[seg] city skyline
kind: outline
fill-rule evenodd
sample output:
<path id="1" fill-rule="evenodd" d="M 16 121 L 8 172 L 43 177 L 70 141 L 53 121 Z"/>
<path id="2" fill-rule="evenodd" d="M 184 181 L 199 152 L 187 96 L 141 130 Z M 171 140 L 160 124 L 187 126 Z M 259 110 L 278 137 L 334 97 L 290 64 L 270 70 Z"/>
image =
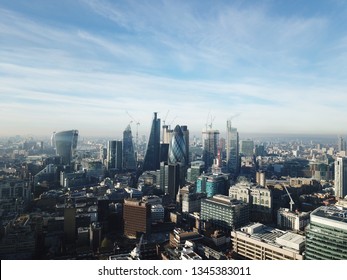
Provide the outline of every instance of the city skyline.
<path id="1" fill-rule="evenodd" d="M 205 1 L 98 1 L 88 0 L 55 2 L 38 0 L 28 2 L 3 0 L 0 4 L 0 35 L 2 39 L 0 47 L 0 112 L 1 124 L 0 137 L 25 134 L 50 136 L 52 132 L 77 128 L 83 136 L 120 136 L 129 123 L 134 136 L 139 121 L 139 135 L 149 134 L 153 112 L 158 112 L 158 118 L 174 127 L 178 124 L 187 126 L 193 136 L 213 121 L 213 128 L 225 133 L 227 120 L 234 117 L 232 124 L 241 133 L 346 134 L 345 123 L 347 111 L 342 108 L 347 99 L 345 92 L 346 85 L 347 33 L 344 20 L 347 14 L 347 4 L 342 1 L 263 1 L 259 3 L 255 1 L 220 1 L 216 3 Z"/>

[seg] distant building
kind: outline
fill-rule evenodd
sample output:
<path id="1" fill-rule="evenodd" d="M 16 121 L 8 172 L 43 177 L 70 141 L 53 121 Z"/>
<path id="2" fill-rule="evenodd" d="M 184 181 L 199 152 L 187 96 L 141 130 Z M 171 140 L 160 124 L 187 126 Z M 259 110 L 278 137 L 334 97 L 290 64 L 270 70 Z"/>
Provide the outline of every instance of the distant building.
<path id="1" fill-rule="evenodd" d="M 228 172 L 230 172 L 233 177 L 236 177 L 239 173 L 240 165 L 239 144 L 239 136 L 236 128 L 231 127 L 231 120 L 227 120 L 227 128 L 226 149 L 226 156 L 227 168 Z"/>
<path id="2" fill-rule="evenodd" d="M 306 246 L 305 259 L 310 260 L 347 260 L 347 210 L 341 210 L 334 206 L 321 206 L 312 212 L 310 216 L 310 223 L 306 230 Z"/>
<path id="3" fill-rule="evenodd" d="M 134 146 L 133 141 L 132 133 L 130 125 L 128 125 L 124 131 L 123 134 L 123 169 L 132 171 L 136 170 L 136 162 Z"/>
<path id="4" fill-rule="evenodd" d="M 108 141 L 107 148 L 107 168 L 110 170 L 122 170 L 123 164 L 123 154 L 122 150 L 123 146 L 122 141 L 114 140 L 112 141 Z"/>
<path id="5" fill-rule="evenodd" d="M 66 165 L 70 165 L 77 147 L 78 135 L 78 130 L 70 130 L 68 131 L 64 131 L 58 132 L 53 134 L 52 139 L 52 143 L 56 150 L 56 154 L 62 157 L 62 164 Z"/>
<path id="6" fill-rule="evenodd" d="M 157 118 L 157 114 L 155 111 L 154 116 L 154 118 L 153 118 L 151 130 L 148 143 L 146 152 L 143 165 L 143 171 L 155 170 L 159 169 L 160 165 L 160 120 L 161 119 Z"/>
<path id="7" fill-rule="evenodd" d="M 240 151 L 242 155 L 248 157 L 252 157 L 254 153 L 254 141 L 252 140 L 241 140 L 240 143 Z"/>
<path id="8" fill-rule="evenodd" d="M 340 198 L 344 198 L 347 194 L 347 157 L 337 157 L 337 158 L 335 162 L 335 193 L 336 197 Z"/>
<path id="9" fill-rule="evenodd" d="M 218 153 L 219 135 L 219 131 L 217 130 L 205 130 L 207 131 L 203 131 L 203 160 L 205 163 L 205 169 L 207 170 L 212 167 L 215 158 L 217 157 Z"/>
<path id="10" fill-rule="evenodd" d="M 294 233 L 283 231 L 273 228 L 264 226 L 263 224 L 255 223 L 231 232 L 233 251 L 236 255 L 242 258 L 254 260 L 303 260 L 303 254 L 305 247 L 305 237 Z"/>
<path id="11" fill-rule="evenodd" d="M 222 195 L 214 195 L 213 197 L 204 199 L 201 202 L 201 213 L 200 217 L 202 222 L 210 224 L 216 229 L 220 229 L 228 232 L 235 228 L 237 228 L 246 224 L 249 223 L 249 205 L 240 201 L 236 200 L 232 200 L 230 197 Z"/>
<path id="12" fill-rule="evenodd" d="M 205 168 L 205 163 L 202 161 L 193 161 L 192 163 L 191 161 L 191 166 L 187 171 L 187 182 L 194 183 L 196 183 L 197 180 L 200 175 L 201 175 Z"/>

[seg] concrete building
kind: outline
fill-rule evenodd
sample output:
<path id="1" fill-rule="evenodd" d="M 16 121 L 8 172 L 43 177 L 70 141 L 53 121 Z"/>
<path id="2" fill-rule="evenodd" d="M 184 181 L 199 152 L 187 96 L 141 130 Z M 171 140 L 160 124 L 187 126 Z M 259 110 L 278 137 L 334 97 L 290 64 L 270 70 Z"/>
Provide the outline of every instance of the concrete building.
<path id="1" fill-rule="evenodd" d="M 200 212 L 201 210 L 201 200 L 207 197 L 205 193 L 184 193 L 182 196 L 182 211 L 183 213 L 187 213 Z"/>
<path id="2" fill-rule="evenodd" d="M 334 206 L 321 206 L 312 212 L 310 216 L 310 223 L 306 230 L 306 246 L 305 259 L 312 260 L 347 260 L 347 210 L 340 209 Z"/>
<path id="3" fill-rule="evenodd" d="M 303 254 L 305 246 L 305 237 L 294 233 L 284 231 L 266 226 L 259 223 L 255 223 L 231 232 L 232 244 L 233 252 L 239 257 L 254 260 L 303 260 Z"/>
<path id="4" fill-rule="evenodd" d="M 240 200 L 250 205 L 250 212 L 251 210 L 250 216 L 251 220 L 256 221 L 260 221 L 264 222 L 271 221 L 272 217 L 272 212 L 273 200 L 272 191 L 264 187 L 258 186 L 251 183 L 247 181 L 242 181 L 234 185 L 229 188 L 229 197 L 233 199 Z"/>
<path id="5" fill-rule="evenodd" d="M 297 231 L 303 231 L 310 221 L 310 213 L 308 212 L 295 212 L 291 211 L 287 208 L 280 208 L 277 212 L 277 226 L 282 229 L 285 229 Z"/>

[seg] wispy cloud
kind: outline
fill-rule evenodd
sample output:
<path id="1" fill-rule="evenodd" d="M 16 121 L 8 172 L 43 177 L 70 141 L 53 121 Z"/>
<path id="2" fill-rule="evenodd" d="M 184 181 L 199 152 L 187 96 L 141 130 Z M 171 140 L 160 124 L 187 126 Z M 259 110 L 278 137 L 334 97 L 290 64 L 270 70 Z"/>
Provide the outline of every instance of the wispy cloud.
<path id="1" fill-rule="evenodd" d="M 199 130 L 203 127 L 208 111 L 216 116 L 214 127 L 224 130 L 226 118 L 237 112 L 243 112 L 237 119 L 237 125 L 245 131 L 270 132 L 275 129 L 320 131 L 320 123 L 332 124 L 325 129 L 336 130 L 344 125 L 343 121 L 347 116 L 340 104 L 347 102 L 345 71 L 347 35 L 331 38 L 332 19 L 324 15 L 275 15 L 271 9 L 271 3 L 241 5 L 219 2 L 213 6 L 207 2 L 163 1 L 107 1 L 81 0 L 82 5 L 90 10 L 94 22 L 102 18 L 108 28 L 98 29 L 79 25 L 74 21 L 55 24 L 25 14 L 0 7 L 0 36 L 4 39 L 0 47 L 0 118 L 6 122 L 4 131 L 39 128 L 47 133 L 69 123 L 87 134 L 108 134 L 107 131 L 120 131 L 130 121 L 125 111 L 130 111 L 135 118 L 141 120 L 141 128 L 147 135 L 153 110 L 163 114 L 168 110 L 177 116 L 176 122 L 185 123 L 193 129 Z M 28 126 L 30 122 L 35 123 L 35 128 Z M 329 35 L 332 41 L 325 41 Z"/>

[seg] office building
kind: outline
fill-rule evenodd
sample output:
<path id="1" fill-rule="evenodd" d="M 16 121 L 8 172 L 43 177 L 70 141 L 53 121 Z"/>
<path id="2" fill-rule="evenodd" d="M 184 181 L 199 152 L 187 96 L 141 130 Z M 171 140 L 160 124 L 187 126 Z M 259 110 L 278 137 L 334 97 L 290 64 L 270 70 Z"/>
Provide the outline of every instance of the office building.
<path id="1" fill-rule="evenodd" d="M 310 213 L 308 212 L 295 212 L 291 211 L 287 208 L 280 208 L 277 212 L 277 225 L 279 228 L 284 229 L 296 231 L 303 231 L 310 221 Z"/>
<path id="2" fill-rule="evenodd" d="M 187 169 L 187 179 L 186 177 L 187 182 L 192 183 L 196 183 L 197 180 L 200 175 L 201 175 L 205 168 L 205 165 L 203 161 L 194 161 L 192 162 L 191 163 L 191 167 Z"/>
<path id="3" fill-rule="evenodd" d="M 123 146 L 122 141 L 114 140 L 112 141 L 108 141 L 107 146 L 107 168 L 110 170 L 122 170 L 123 164 L 123 154 L 122 150 Z"/>
<path id="4" fill-rule="evenodd" d="M 252 157 L 254 153 L 254 141 L 252 140 L 241 140 L 240 143 L 240 151 L 242 155 L 248 157 Z"/>
<path id="5" fill-rule="evenodd" d="M 54 132 L 52 138 L 52 143 L 56 150 L 56 154 L 61 157 L 62 161 L 62 164 L 66 165 L 70 165 L 77 147 L 78 135 L 78 130 L 70 130 L 68 131 Z"/>
<path id="6" fill-rule="evenodd" d="M 219 194 L 226 195 L 229 187 L 229 179 L 227 174 L 220 173 L 216 174 L 217 173 L 214 173 L 210 174 L 203 174 L 199 176 L 196 182 L 196 192 L 199 193 L 206 193 L 207 197 L 211 197 L 217 194 Z"/>
<path id="7" fill-rule="evenodd" d="M 205 130 L 207 131 L 203 131 L 203 160 L 205 163 L 205 169 L 208 170 L 212 167 L 215 158 L 217 157 L 218 153 L 219 135 L 219 131 L 217 130 Z"/>
<path id="8" fill-rule="evenodd" d="M 188 157 L 187 152 L 186 141 L 182 130 L 180 126 L 176 125 L 175 129 L 174 129 L 169 148 L 169 155 L 168 159 L 170 164 L 177 164 L 177 163 L 183 166 L 187 166 L 188 162 Z"/>
<path id="9" fill-rule="evenodd" d="M 239 173 L 240 166 L 239 145 L 239 136 L 236 128 L 231 127 L 231 122 L 229 119 L 227 122 L 226 152 L 226 156 L 227 168 L 228 172 L 230 172 L 233 177 L 236 177 Z"/>
<path id="10" fill-rule="evenodd" d="M 335 162 L 335 193 L 336 197 L 340 198 L 344 198 L 347 194 L 347 157 L 337 157 L 337 158 Z"/>
<path id="11" fill-rule="evenodd" d="M 201 200 L 201 213 L 200 217 L 203 224 L 203 228 L 206 228 L 208 223 L 216 229 L 224 230 L 228 232 L 236 228 L 238 228 L 249 223 L 249 205 L 241 201 L 233 200 L 230 197 L 222 195 L 214 195 L 213 197 L 204 199 Z"/>
<path id="12" fill-rule="evenodd" d="M 303 254 L 305 247 L 305 237 L 297 234 L 265 226 L 259 223 L 248 225 L 238 230 L 235 230 L 231 232 L 232 245 L 234 254 L 241 258 L 253 260 L 303 260 Z"/>
<path id="13" fill-rule="evenodd" d="M 128 125 L 124 131 L 123 134 L 123 169 L 126 170 L 132 171 L 136 170 L 136 164 L 135 153 L 134 149 L 132 133 L 130 125 Z"/>
<path id="14" fill-rule="evenodd" d="M 207 197 L 205 193 L 184 193 L 182 196 L 182 212 L 185 213 L 189 213 L 200 212 L 201 210 L 201 200 Z"/>
<path id="15" fill-rule="evenodd" d="M 141 236 L 142 234 L 149 235 L 151 232 L 151 204 L 135 199 L 129 199 L 124 200 L 123 212 L 124 228 L 124 235 L 130 238 L 135 238 Z"/>
<path id="16" fill-rule="evenodd" d="M 253 183 L 246 181 L 241 181 L 234 185 L 229 188 L 229 198 L 240 200 L 250 205 L 251 217 L 251 221 L 257 221 L 268 222 L 272 220 L 272 210 L 273 200 L 272 191 L 264 187 L 258 185 L 254 185 Z"/>
<path id="17" fill-rule="evenodd" d="M 155 111 L 154 116 L 152 123 L 150 135 L 144 160 L 143 167 L 143 171 L 155 170 L 159 169 L 160 165 L 160 120 L 161 119 L 157 118 L 157 114 Z"/>
<path id="18" fill-rule="evenodd" d="M 312 212 L 310 216 L 310 223 L 306 230 L 306 246 L 305 259 L 310 260 L 347 260 L 347 210 L 342 210 L 334 206 L 321 206 Z"/>

